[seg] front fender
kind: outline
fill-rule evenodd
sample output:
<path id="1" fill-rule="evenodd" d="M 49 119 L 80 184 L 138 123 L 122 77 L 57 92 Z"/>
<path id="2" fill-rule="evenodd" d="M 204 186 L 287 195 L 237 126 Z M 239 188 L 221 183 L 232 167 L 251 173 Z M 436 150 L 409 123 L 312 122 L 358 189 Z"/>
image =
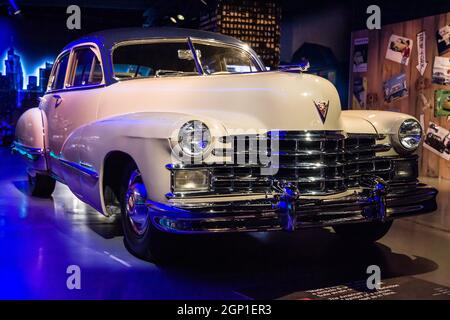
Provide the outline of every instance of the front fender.
<path id="1" fill-rule="evenodd" d="M 348 110 L 342 112 L 342 118 L 348 122 L 355 122 L 356 119 L 359 123 L 366 122 L 371 123 L 377 134 L 384 136 L 384 140 L 380 142 L 394 145 L 397 138 L 399 128 L 402 122 L 408 119 L 416 119 L 412 116 L 405 114 L 396 112 L 367 110 Z M 384 156 L 394 156 L 398 155 L 394 147 L 388 151 L 383 153 Z"/>
<path id="2" fill-rule="evenodd" d="M 344 118 L 355 118 L 367 121 L 374 127 L 378 134 L 383 135 L 390 135 L 397 134 L 400 124 L 404 121 L 408 119 L 413 119 L 418 120 L 412 116 L 402 113 L 386 111 L 362 110 L 349 110 L 341 112 Z"/>
<path id="3" fill-rule="evenodd" d="M 192 120 L 200 120 L 207 124 L 213 135 L 225 135 L 225 130 L 219 122 L 209 118 L 177 113 L 149 113 L 145 112 L 128 114 L 99 120 L 79 128 L 72 133 L 64 145 L 60 156 L 62 161 L 68 161 L 73 167 L 78 166 L 77 170 L 83 173 L 78 176 L 81 180 L 79 193 L 83 200 L 101 212 L 106 213 L 103 196 L 104 161 L 111 152 L 119 151 L 128 155 L 135 161 L 141 173 L 148 192 L 148 197 L 155 201 L 166 202 L 165 194 L 170 191 L 170 173 L 165 166 L 172 162 L 170 145 L 169 140 L 185 122 Z M 78 180 L 68 176 L 63 178 L 70 187 L 70 182 Z M 121 174 L 121 168 L 117 168 L 116 174 Z"/>

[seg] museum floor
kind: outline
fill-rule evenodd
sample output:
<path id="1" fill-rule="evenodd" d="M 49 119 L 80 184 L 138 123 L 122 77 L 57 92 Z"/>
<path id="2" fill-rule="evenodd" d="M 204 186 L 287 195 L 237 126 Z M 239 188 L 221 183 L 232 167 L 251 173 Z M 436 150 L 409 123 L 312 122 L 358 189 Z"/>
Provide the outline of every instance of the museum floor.
<path id="1" fill-rule="evenodd" d="M 429 215 L 405 219 L 396 222 L 388 235 L 371 247 L 352 245 L 342 241 L 328 229 L 305 230 L 291 234 L 283 233 L 195 237 L 187 238 L 176 246 L 178 262 L 169 266 L 159 266 L 137 259 L 126 251 L 119 228 L 71 195 L 66 187 L 58 184 L 53 200 L 35 199 L 27 196 L 25 177 L 21 163 L 11 156 L 6 148 L 1 148 L 0 195 L 0 299 L 235 299 L 266 299 L 363 298 L 409 298 L 450 299 L 450 181 L 426 180 L 439 189 L 439 211 Z M 379 265 L 383 279 L 382 289 L 377 295 L 363 289 L 367 277 L 366 270 L 369 265 Z M 78 265 L 81 269 L 81 290 L 68 290 L 66 285 L 67 275 L 66 270 L 69 265 Z"/>

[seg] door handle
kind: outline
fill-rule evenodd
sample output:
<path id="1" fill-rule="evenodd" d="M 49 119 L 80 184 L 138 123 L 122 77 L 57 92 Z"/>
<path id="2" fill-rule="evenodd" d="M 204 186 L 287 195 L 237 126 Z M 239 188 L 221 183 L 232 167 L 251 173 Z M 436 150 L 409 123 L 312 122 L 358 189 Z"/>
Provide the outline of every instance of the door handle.
<path id="1" fill-rule="evenodd" d="M 55 105 L 54 107 L 56 108 L 62 103 L 63 99 L 60 95 L 53 95 L 53 97 L 55 100 Z"/>

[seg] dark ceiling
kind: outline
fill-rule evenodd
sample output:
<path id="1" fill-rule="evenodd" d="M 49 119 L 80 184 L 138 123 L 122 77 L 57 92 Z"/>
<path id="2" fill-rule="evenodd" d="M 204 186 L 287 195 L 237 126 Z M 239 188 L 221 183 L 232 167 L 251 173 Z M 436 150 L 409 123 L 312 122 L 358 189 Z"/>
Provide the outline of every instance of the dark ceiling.
<path id="1" fill-rule="evenodd" d="M 298 16 L 309 15 L 333 10 L 337 7 L 344 7 L 350 13 L 351 21 L 346 21 L 355 29 L 365 28 L 366 8 L 372 4 L 376 4 L 380 6 L 382 13 L 382 23 L 387 24 L 450 11 L 450 0 L 391 0 L 387 1 L 373 0 L 316 0 L 312 1 L 294 0 L 277 0 L 281 5 L 284 19 L 290 19 Z M 142 17 L 144 11 L 160 24 L 168 21 L 168 17 L 182 13 L 187 19 L 182 24 L 188 24 L 199 16 L 199 12 L 210 6 L 214 5 L 215 0 L 14 0 L 25 14 L 31 14 L 38 7 L 41 15 L 46 9 L 50 13 L 56 10 L 61 11 L 71 4 L 75 4 L 90 11 L 108 10 L 121 12 L 127 14 L 134 12 Z M 0 0 L 0 4 L 6 7 L 10 1 Z"/>

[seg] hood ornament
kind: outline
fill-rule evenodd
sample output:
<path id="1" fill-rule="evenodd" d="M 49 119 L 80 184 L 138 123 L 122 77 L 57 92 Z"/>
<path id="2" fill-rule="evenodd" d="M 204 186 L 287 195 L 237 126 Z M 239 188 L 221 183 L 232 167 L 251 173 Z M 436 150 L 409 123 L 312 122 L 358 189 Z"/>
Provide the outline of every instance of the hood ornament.
<path id="1" fill-rule="evenodd" d="M 329 101 L 319 100 L 321 101 L 313 101 L 316 108 L 322 121 L 322 123 L 325 123 L 329 107 Z"/>
<path id="2" fill-rule="evenodd" d="M 298 64 L 286 65 L 279 65 L 278 68 L 281 71 L 289 72 L 294 73 L 298 71 L 299 73 L 303 73 L 308 72 L 310 68 L 310 64 L 309 62 L 306 58 L 302 58 L 300 62 Z"/>

